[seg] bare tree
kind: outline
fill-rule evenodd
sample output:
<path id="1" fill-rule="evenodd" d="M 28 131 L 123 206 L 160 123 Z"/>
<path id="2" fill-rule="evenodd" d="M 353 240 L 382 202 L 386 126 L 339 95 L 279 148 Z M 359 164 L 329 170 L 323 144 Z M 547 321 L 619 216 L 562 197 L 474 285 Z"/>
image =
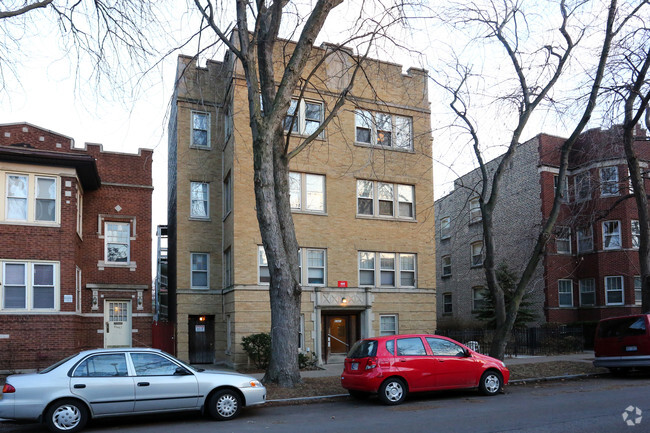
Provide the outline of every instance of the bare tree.
<path id="1" fill-rule="evenodd" d="M 363 57 L 351 56 L 353 68 L 346 73 L 348 82 L 335 98 L 335 102 L 325 115 L 324 120 L 313 133 L 296 144 L 290 145 L 291 134 L 285 135 L 285 129 L 292 130 L 292 125 L 284 124 L 291 101 L 298 93 L 300 99 L 314 77 L 315 70 L 322 66 L 325 59 L 315 61 L 311 56 L 313 45 L 330 13 L 343 0 L 318 0 L 307 12 L 294 10 L 295 5 L 281 0 L 249 2 L 236 0 L 236 23 L 232 39 L 219 23 L 220 5 L 208 0 L 195 0 L 195 4 L 208 26 L 239 62 L 245 74 L 252 140 L 256 210 L 262 241 L 269 264 L 272 350 L 270 362 L 263 381 L 277 383 L 282 386 L 291 387 L 300 382 L 297 353 L 301 297 L 302 290 L 299 277 L 298 248 L 289 201 L 289 161 L 297 154 L 307 147 L 332 121 L 350 93 L 356 76 L 360 74 Z M 357 33 L 353 38 L 366 40 L 368 48 L 376 35 L 385 32 L 386 27 L 402 18 L 398 14 L 388 19 L 371 20 L 371 31 Z M 289 31 L 297 34 L 296 43 L 289 43 L 280 37 L 281 28 L 296 25 Z M 285 24 L 298 14 L 298 24 Z M 356 23 L 369 24 L 360 16 Z M 285 62 L 279 75 L 278 62 Z M 346 50 L 340 50 L 341 55 L 352 56 Z M 383 10 L 383 17 L 390 16 L 390 12 Z"/>
<path id="2" fill-rule="evenodd" d="M 543 225 L 525 266 L 521 271 L 511 301 L 506 305 L 503 291 L 496 277 L 495 252 L 496 240 L 493 213 L 498 203 L 502 177 L 514 155 L 524 130 L 535 111 L 545 104 L 552 103 L 551 91 L 565 72 L 576 47 L 588 29 L 575 24 L 580 21 L 580 11 L 586 2 L 573 3 L 563 0 L 557 5 L 558 15 L 547 19 L 559 23 L 556 31 L 559 36 L 559 43 L 544 43 L 536 49 L 525 48 L 525 38 L 532 25 L 522 2 L 515 0 L 505 0 L 501 2 L 488 2 L 483 9 L 474 4 L 456 6 L 462 18 L 456 22 L 478 26 L 484 39 L 497 41 L 505 53 L 517 84 L 516 89 L 496 98 L 503 103 L 511 103 L 517 107 L 513 122 L 513 128 L 506 149 L 493 172 L 488 169 L 482 150 L 482 141 L 471 110 L 469 82 L 472 78 L 472 69 L 458 62 L 451 66 L 459 78 L 456 85 L 437 80 L 452 96 L 451 108 L 469 135 L 479 166 L 481 181 L 479 188 L 479 199 L 482 221 L 485 254 L 484 269 L 488 287 L 494 299 L 496 324 L 496 331 L 490 350 L 490 355 L 503 359 L 508 339 L 516 319 L 523 296 L 543 254 L 558 216 L 562 200 L 561 188 L 557 189 L 552 211 Z M 576 140 L 588 122 L 595 107 L 612 40 L 616 33 L 618 8 L 616 0 L 609 2 L 606 25 L 601 34 L 602 41 L 599 60 L 592 75 L 591 86 L 582 115 L 569 138 L 563 144 L 561 150 L 558 185 L 562 185 L 566 176 L 569 154 Z M 627 19 L 623 17 L 618 19 L 619 29 Z"/>

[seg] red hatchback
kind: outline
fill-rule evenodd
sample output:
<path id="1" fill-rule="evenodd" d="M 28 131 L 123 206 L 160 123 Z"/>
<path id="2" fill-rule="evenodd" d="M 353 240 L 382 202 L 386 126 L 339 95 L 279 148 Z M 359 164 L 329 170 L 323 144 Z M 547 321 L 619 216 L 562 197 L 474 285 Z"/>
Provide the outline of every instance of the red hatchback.
<path id="1" fill-rule="evenodd" d="M 500 392 L 509 379 L 509 371 L 502 361 L 476 352 L 450 338 L 434 335 L 393 335 L 360 340 L 354 344 L 347 356 L 341 380 L 342 385 L 354 397 L 362 397 L 375 392 L 382 402 L 389 405 L 401 404 L 409 393 L 414 392 L 477 387 L 484 395 L 494 395 Z"/>

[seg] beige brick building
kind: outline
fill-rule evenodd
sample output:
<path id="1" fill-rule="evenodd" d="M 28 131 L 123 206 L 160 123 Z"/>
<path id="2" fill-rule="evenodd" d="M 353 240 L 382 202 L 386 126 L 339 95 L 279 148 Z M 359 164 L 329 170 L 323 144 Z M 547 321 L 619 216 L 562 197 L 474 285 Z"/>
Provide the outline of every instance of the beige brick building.
<path id="1" fill-rule="evenodd" d="M 291 201 L 300 254 L 303 291 L 300 341 L 301 350 L 315 353 L 321 363 L 336 360 L 359 338 L 388 333 L 433 332 L 436 326 L 434 227 L 430 120 L 426 71 L 411 68 L 404 74 L 400 65 L 374 60 L 363 60 L 365 74 L 361 74 L 345 104 L 321 136 L 291 161 Z M 267 269 L 255 211 L 252 150 L 246 84 L 240 65 L 227 53 L 223 62 L 208 61 L 206 67 L 198 67 L 190 57 L 179 56 L 176 91 L 169 128 L 169 316 L 176 324 L 176 347 L 178 356 L 194 363 L 222 363 L 239 366 L 249 362 L 241 347 L 241 337 L 271 329 Z M 290 149 L 322 122 L 349 77 L 353 63 L 350 52 L 330 56 L 304 91 L 304 100 L 291 106 L 290 113 L 295 116 Z M 313 50 L 313 65 L 332 47 L 326 45 Z M 280 55 L 277 76 L 283 71 Z"/>

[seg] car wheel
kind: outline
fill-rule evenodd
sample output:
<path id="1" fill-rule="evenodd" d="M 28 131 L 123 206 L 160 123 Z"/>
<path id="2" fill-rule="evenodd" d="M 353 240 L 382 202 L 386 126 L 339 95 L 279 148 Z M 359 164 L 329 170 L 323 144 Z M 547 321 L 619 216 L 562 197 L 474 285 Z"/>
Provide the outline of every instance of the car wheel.
<path id="1" fill-rule="evenodd" d="M 404 381 L 398 378 L 390 378 L 383 382 L 379 389 L 378 396 L 381 401 L 385 404 L 390 405 L 396 405 L 400 404 L 405 400 L 407 392 L 406 387 Z"/>
<path id="2" fill-rule="evenodd" d="M 503 384 L 503 380 L 502 375 L 498 372 L 490 370 L 483 373 L 480 380 L 479 385 L 479 389 L 482 394 L 490 396 L 498 394 L 502 390 Z"/>
<path id="3" fill-rule="evenodd" d="M 56 402 L 48 408 L 45 416 L 45 420 L 48 427 L 52 432 L 57 433 L 65 432 L 68 433 L 74 433 L 79 431 L 84 427 L 88 420 L 88 411 L 84 404 L 75 399 L 64 399 Z"/>
<path id="4" fill-rule="evenodd" d="M 360 391 L 356 390 L 348 390 L 350 396 L 355 399 L 362 400 L 363 400 L 369 397 L 369 393 L 367 392 Z"/>
<path id="5" fill-rule="evenodd" d="M 235 418 L 240 412 L 242 405 L 242 399 L 236 391 L 228 389 L 224 389 L 216 392 L 209 398 L 208 407 L 209 412 L 212 417 L 217 420 L 227 420 Z"/>

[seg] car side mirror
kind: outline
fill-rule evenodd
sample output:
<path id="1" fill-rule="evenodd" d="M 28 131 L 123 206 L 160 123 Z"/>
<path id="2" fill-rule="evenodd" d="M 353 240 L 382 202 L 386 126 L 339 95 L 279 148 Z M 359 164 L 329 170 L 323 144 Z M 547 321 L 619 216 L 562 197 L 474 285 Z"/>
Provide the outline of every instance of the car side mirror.
<path id="1" fill-rule="evenodd" d="M 464 353 L 464 357 L 471 357 L 471 354 L 469 350 L 465 348 L 463 349 Z"/>
<path id="2" fill-rule="evenodd" d="M 177 367 L 174 373 L 174 375 L 190 375 L 191 373 L 189 371 L 182 367 Z"/>

